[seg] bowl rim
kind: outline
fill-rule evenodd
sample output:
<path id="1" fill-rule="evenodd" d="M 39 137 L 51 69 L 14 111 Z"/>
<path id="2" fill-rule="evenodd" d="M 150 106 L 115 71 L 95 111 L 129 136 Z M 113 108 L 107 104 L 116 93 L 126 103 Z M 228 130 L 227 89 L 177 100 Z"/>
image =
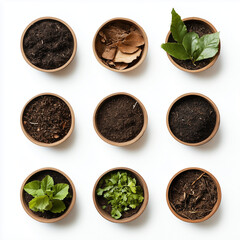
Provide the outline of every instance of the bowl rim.
<path id="1" fill-rule="evenodd" d="M 60 19 L 59 18 L 46 16 L 47 17 L 41 17 L 34 20 L 30 23 L 27 26 L 24 30 L 21 37 L 20 43 L 20 47 L 22 55 L 26 62 L 32 67 L 40 71 L 45 72 L 51 73 L 52 72 L 56 72 L 61 70 L 68 66 L 72 61 L 74 58 L 76 54 L 77 48 L 77 39 L 75 34 L 72 28 L 64 21 Z M 71 33 L 73 37 L 73 51 L 71 56 L 67 62 L 63 65 L 57 68 L 51 69 L 46 69 L 38 67 L 31 63 L 29 59 L 27 57 L 24 50 L 23 45 L 23 41 L 26 33 L 31 26 L 40 21 L 44 21 L 42 20 L 53 20 L 57 21 L 61 23 L 67 27 Z"/>
<path id="2" fill-rule="evenodd" d="M 34 171 L 26 177 L 21 186 L 20 193 L 20 200 L 23 207 L 26 213 L 31 217 L 36 220 L 40 222 L 47 223 L 51 223 L 59 221 L 66 217 L 70 212 L 74 206 L 76 201 L 76 190 L 74 185 L 71 179 L 65 173 L 58 169 L 50 167 L 45 167 Z M 47 171 L 45 170 L 53 171 L 57 172 L 64 176 L 69 182 L 72 188 L 73 192 L 72 200 L 70 205 L 68 209 L 60 216 L 56 218 L 47 219 L 42 217 L 37 216 L 27 205 L 26 201 L 25 203 L 23 196 L 24 190 L 25 183 L 26 184 L 30 177 L 34 176 L 37 173 L 43 171 Z"/>
<path id="3" fill-rule="evenodd" d="M 94 185 L 92 194 L 93 200 L 95 207 L 101 216 L 107 220 L 116 223 L 125 223 L 130 222 L 134 220 L 140 216 L 144 211 L 148 203 L 149 198 L 149 194 L 147 185 L 145 181 L 141 175 L 133 169 L 125 167 L 114 167 L 116 168 L 112 168 L 106 171 L 99 176 Z M 99 206 L 97 202 L 96 191 L 97 187 L 99 182 L 103 177 L 111 172 L 118 171 L 127 171 L 134 175 L 135 179 L 136 177 L 141 186 L 143 190 L 144 194 L 144 200 L 138 212 L 131 216 L 127 218 L 119 219 L 118 220 L 111 217 L 109 214 L 105 213 L 104 212 Z"/>
<path id="4" fill-rule="evenodd" d="M 178 64 L 173 60 L 172 56 L 171 56 L 167 53 L 166 53 L 169 59 L 173 65 L 174 65 L 181 70 L 187 72 L 192 73 L 196 73 L 204 71 L 213 66 L 217 60 L 219 56 L 221 48 L 221 45 L 219 41 L 219 48 L 218 53 L 214 56 L 209 64 L 202 68 L 194 70 L 192 70 L 184 68 Z M 185 21 L 199 21 L 203 22 L 207 25 L 209 26 L 213 33 L 216 33 L 217 31 L 217 29 L 208 21 L 202 18 L 196 17 L 190 17 L 182 19 L 183 23 Z M 171 31 L 169 31 L 166 37 L 165 42 L 166 44 L 168 41 L 169 37 L 171 33 Z"/>
<path id="5" fill-rule="evenodd" d="M 106 68 L 112 71 L 117 72 L 127 72 L 131 71 L 135 69 L 142 64 L 145 59 L 147 55 L 148 49 L 148 38 L 146 33 L 142 27 L 136 22 L 131 19 L 127 18 L 119 17 L 114 17 L 116 18 L 112 18 L 106 21 L 99 27 L 94 36 L 92 44 L 93 51 L 96 58 L 99 63 Z M 136 64 L 128 68 L 120 70 L 112 68 L 102 62 L 101 58 L 98 55 L 96 49 L 96 41 L 98 34 L 101 30 L 104 27 L 112 22 L 116 22 L 114 21 L 124 21 L 129 23 L 135 26 L 141 33 L 143 37 L 145 42 L 144 47 L 139 60 Z"/>
<path id="6" fill-rule="evenodd" d="M 221 201 L 221 188 L 219 183 L 215 176 L 206 170 L 198 167 L 189 167 L 181 170 L 174 174 L 172 178 L 170 180 L 167 186 L 166 193 L 166 198 L 167 204 L 172 213 L 178 218 L 183 221 L 191 223 L 196 223 L 205 221 L 211 217 L 218 209 L 220 205 Z M 185 218 L 181 216 L 177 213 L 175 211 L 172 207 L 169 200 L 169 193 L 170 187 L 174 179 L 180 174 L 187 171 L 191 171 L 192 170 L 198 170 L 203 172 L 210 176 L 213 180 L 217 188 L 217 194 L 218 198 L 211 212 L 203 218 L 194 220 Z"/>
<path id="7" fill-rule="evenodd" d="M 107 143 L 115 146 L 119 146 L 121 147 L 130 145 L 136 142 L 142 137 L 146 130 L 148 122 L 148 117 L 146 109 L 140 100 L 134 96 L 128 93 L 124 92 L 115 92 L 117 93 L 113 93 L 105 97 L 99 102 L 94 111 L 93 118 L 93 125 L 95 130 L 97 134 L 101 139 Z M 119 95 L 124 95 L 133 98 L 140 106 L 142 110 L 143 114 L 144 121 L 143 126 L 141 130 L 138 135 L 134 138 L 128 141 L 124 142 L 115 142 L 108 139 L 103 136 L 98 129 L 98 128 L 96 120 L 96 116 L 99 109 L 105 101 L 112 97 L 117 96 Z"/>
<path id="8" fill-rule="evenodd" d="M 204 95 L 200 93 L 192 92 L 188 93 L 186 93 L 181 95 L 174 100 L 169 107 L 167 113 L 166 118 L 166 122 L 168 130 L 173 138 L 179 142 L 185 145 L 190 146 L 198 146 L 206 143 L 210 141 L 216 134 L 219 128 L 220 122 L 220 114 L 218 109 L 214 102 L 211 99 Z M 201 97 L 207 101 L 213 108 L 216 114 L 216 122 L 214 128 L 212 132 L 207 138 L 202 141 L 195 143 L 191 143 L 185 142 L 177 138 L 173 133 L 170 127 L 169 121 L 169 117 L 171 110 L 175 103 L 179 101 L 181 99 L 189 96 L 197 96 Z"/>
<path id="9" fill-rule="evenodd" d="M 29 100 L 27 102 L 24 106 L 21 113 L 20 118 L 20 122 L 21 128 L 25 136 L 32 142 L 40 146 L 47 147 L 51 147 L 56 146 L 62 143 L 68 139 L 72 133 L 74 129 L 75 123 L 75 117 L 74 112 L 69 102 L 61 96 L 54 93 L 44 92 L 46 93 L 41 93 L 36 95 Z M 30 135 L 25 129 L 23 123 L 23 115 L 26 108 L 30 102 L 37 98 L 41 96 L 47 96 L 47 95 L 56 97 L 62 100 L 68 107 L 70 111 L 71 115 L 71 126 L 68 132 L 65 136 L 65 137 L 60 140 L 53 143 L 44 143 L 36 140 L 32 137 Z"/>

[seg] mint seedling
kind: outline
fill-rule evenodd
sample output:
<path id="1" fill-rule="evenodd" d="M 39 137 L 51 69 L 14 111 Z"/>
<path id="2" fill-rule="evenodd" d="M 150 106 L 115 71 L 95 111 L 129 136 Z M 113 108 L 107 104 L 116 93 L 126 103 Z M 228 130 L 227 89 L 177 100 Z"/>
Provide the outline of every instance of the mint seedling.
<path id="1" fill-rule="evenodd" d="M 111 216 L 116 219 L 121 218 L 123 212 L 125 212 L 131 209 L 134 209 L 140 205 L 144 200 L 142 187 L 137 184 L 136 179 L 131 177 L 127 172 L 122 172 L 118 171 L 108 175 L 100 181 L 99 185 L 100 187 L 96 191 L 97 196 L 103 196 L 108 202 L 108 203 L 112 208 L 111 212 Z M 101 208 L 106 209 L 105 205 Z"/>
<path id="2" fill-rule="evenodd" d="M 199 38 L 198 34 L 194 32 L 187 32 L 187 28 L 183 21 L 182 21 L 180 16 L 176 13 L 174 9 L 171 11 L 172 17 L 171 28 L 170 28 L 173 38 L 177 42 L 169 42 L 161 45 L 162 48 L 171 56 L 180 60 L 191 60 L 194 65 L 196 61 L 198 61 L 214 57 L 217 53 L 219 49 L 219 32 L 214 33 L 205 35 Z"/>
<path id="3" fill-rule="evenodd" d="M 42 181 L 35 180 L 26 184 L 24 187 L 24 189 L 26 192 L 34 197 L 29 203 L 29 208 L 35 212 L 39 212 L 50 211 L 54 213 L 60 213 L 66 209 L 66 207 L 63 201 L 61 201 L 68 197 L 71 197 L 69 193 L 69 185 L 64 183 L 60 183 L 55 185 L 54 184 L 53 178 L 47 174 Z"/>

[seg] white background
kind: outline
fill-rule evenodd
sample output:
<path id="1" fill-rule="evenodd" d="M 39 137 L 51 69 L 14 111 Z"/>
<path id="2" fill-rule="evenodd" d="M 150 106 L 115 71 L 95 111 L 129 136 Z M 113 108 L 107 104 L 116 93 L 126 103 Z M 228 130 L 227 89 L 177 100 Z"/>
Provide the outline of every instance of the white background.
<path id="1" fill-rule="evenodd" d="M 0 240 L 81 239 L 115 240 L 126 239 L 166 239 L 170 240 L 181 239 L 207 240 L 212 239 L 239 239 L 240 235 L 239 205 L 240 193 L 239 168 L 240 101 L 239 56 L 240 49 L 239 40 L 239 13 L 240 1 L 183 1 L 124 0 L 116 1 L 111 0 L 81 1 L 47 1 L 1 0 L 0 5 L 0 108 Z M 170 25 L 172 6 L 183 18 L 193 16 L 205 18 L 209 21 L 220 31 L 221 43 L 221 53 L 216 63 L 211 69 L 199 74 L 186 73 L 173 66 L 160 46 L 164 41 Z M 99 175 L 110 168 L 120 166 L 130 167 L 139 172 L 147 182 L 150 195 L 149 203 L 143 215 L 133 222 L 126 224 L 115 224 L 107 221 L 100 216 L 93 205 L 92 196 L 92 188 Z M 65 20 L 74 30 L 78 41 L 78 49 L 74 61 L 64 70 L 58 73 L 44 73 L 31 68 L 24 60 L 20 51 L 20 37 L 25 27 L 33 20 L 43 16 L 53 16 Z M 169 211 L 165 198 L 166 187 L 171 177 L 179 170 L 194 166 L 204 168 L 214 174 L 222 187 L 222 201 L 219 209 L 213 217 L 204 223 L 191 224 L 180 221 Z M 74 182 L 77 192 L 76 205 L 66 219 L 54 224 L 39 223 L 28 216 L 23 209 L 20 202 L 20 187 L 26 176 L 35 170 L 47 166 L 57 168 L 65 172 Z M 149 40 L 149 50 L 145 62 L 136 70 L 124 74 L 113 72 L 101 66 L 94 57 L 92 49 L 92 39 L 99 26 L 112 17 L 125 17 L 133 19 L 145 29 Z M 69 140 L 58 147 L 45 148 L 35 145 L 26 138 L 20 129 L 20 113 L 24 105 L 32 96 L 43 92 L 51 92 L 59 94 L 68 100 L 74 109 L 76 120 L 75 130 Z M 107 95 L 119 91 L 125 91 L 134 95 L 142 101 L 148 111 L 149 121 L 146 133 L 136 144 L 122 148 L 111 146 L 101 140 L 94 131 L 92 121 L 93 111 L 100 100 Z M 219 108 L 221 121 L 218 133 L 209 143 L 199 147 L 191 147 L 180 144 L 171 137 L 167 129 L 165 121 L 167 109 L 173 100 L 180 95 L 192 91 L 204 94 L 211 98 Z"/>

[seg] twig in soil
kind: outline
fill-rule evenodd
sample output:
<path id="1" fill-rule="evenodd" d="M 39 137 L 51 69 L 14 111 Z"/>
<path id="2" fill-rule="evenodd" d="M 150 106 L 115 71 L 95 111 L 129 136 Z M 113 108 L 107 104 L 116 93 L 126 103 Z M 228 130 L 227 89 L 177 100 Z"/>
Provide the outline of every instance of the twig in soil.
<path id="1" fill-rule="evenodd" d="M 137 103 L 137 102 L 133 105 L 133 109 L 136 107 Z"/>
<path id="2" fill-rule="evenodd" d="M 193 185 L 206 173 L 202 173 L 195 181 L 193 181 L 191 185 Z"/>
<path id="3" fill-rule="evenodd" d="M 30 122 L 29 123 L 33 125 L 37 125 L 39 123 Z"/>

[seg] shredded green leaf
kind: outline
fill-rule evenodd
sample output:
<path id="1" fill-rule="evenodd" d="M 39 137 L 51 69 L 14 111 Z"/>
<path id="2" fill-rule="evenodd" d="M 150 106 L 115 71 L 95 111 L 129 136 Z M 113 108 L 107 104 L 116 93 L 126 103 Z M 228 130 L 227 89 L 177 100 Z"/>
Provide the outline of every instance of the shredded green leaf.
<path id="1" fill-rule="evenodd" d="M 142 203 L 144 199 L 142 187 L 138 185 L 136 179 L 131 177 L 127 172 L 118 171 L 110 174 L 101 180 L 97 189 L 95 193 L 99 196 L 103 196 L 108 202 L 112 208 L 111 212 L 111 216 L 116 219 L 121 218 L 123 212 L 125 212 L 131 209 L 135 209 L 137 207 Z M 106 209 L 105 205 L 101 208 Z"/>

